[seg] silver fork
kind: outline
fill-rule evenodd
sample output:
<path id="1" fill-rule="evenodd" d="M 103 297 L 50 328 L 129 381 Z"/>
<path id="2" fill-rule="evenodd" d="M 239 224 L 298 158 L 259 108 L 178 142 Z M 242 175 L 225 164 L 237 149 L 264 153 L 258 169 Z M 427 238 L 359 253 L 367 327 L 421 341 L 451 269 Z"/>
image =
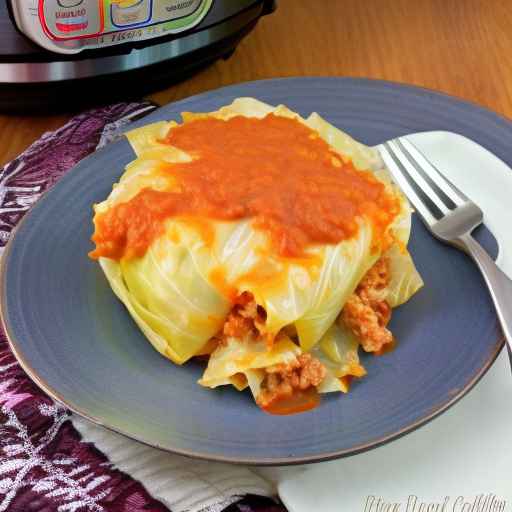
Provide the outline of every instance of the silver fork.
<path id="1" fill-rule="evenodd" d="M 475 261 L 483 276 L 491 295 L 507 344 L 510 361 L 512 367 L 512 281 L 499 268 L 483 248 L 471 235 L 472 231 L 483 222 L 483 214 L 480 208 L 452 183 L 406 138 L 402 137 L 385 142 L 377 147 L 385 163 L 396 181 L 410 200 L 419 216 L 428 229 L 437 239 L 463 250 Z"/>

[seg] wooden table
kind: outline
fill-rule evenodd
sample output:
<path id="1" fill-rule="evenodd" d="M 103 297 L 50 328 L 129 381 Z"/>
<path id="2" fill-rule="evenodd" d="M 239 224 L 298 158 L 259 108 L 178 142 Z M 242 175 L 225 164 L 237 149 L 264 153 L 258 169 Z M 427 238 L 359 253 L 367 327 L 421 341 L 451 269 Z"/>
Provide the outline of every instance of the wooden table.
<path id="1" fill-rule="evenodd" d="M 379 78 L 415 84 L 443 91 L 478 103 L 512 118 L 512 7 L 509 0 L 280 0 L 276 13 L 262 19 L 254 31 L 241 43 L 233 57 L 226 61 L 220 61 L 187 81 L 152 94 L 151 99 L 163 104 L 203 91 L 238 82 L 272 77 L 306 75 L 337 75 Z M 45 131 L 59 127 L 71 114 L 54 116 L 0 116 L 0 165 L 14 157 Z"/>

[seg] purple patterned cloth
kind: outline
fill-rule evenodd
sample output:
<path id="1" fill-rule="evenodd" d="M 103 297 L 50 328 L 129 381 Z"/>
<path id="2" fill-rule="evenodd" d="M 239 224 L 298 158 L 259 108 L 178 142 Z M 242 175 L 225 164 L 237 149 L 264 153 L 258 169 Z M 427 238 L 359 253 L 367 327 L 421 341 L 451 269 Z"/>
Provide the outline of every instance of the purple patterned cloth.
<path id="1" fill-rule="evenodd" d="M 103 454 L 90 443 L 83 442 L 70 420 L 70 413 L 46 395 L 29 379 L 16 361 L 7 343 L 4 333 L 0 329 L 0 512 L 168 512 L 168 508 L 150 496 L 142 484 L 114 467 Z M 81 159 L 116 136 L 119 128 L 154 108 L 150 103 L 123 103 L 97 109 L 78 115 L 57 131 L 45 134 L 21 155 L 0 170 L 0 254 L 7 242 L 11 231 L 35 201 Z M 224 512 L 286 512 L 283 507 L 266 498 L 255 496 L 247 496 L 228 507 Z"/>

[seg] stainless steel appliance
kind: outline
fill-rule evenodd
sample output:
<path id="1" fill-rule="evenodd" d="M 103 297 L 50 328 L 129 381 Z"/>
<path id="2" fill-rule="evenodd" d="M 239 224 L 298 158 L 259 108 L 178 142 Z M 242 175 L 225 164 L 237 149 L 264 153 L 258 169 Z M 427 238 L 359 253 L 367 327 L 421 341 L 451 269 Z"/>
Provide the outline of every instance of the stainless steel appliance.
<path id="1" fill-rule="evenodd" d="M 240 40 L 254 27 L 260 17 L 273 11 L 275 4 L 274 0 L 0 0 L 0 110 L 68 109 L 78 104 L 94 103 L 138 96 L 186 76 L 217 59 L 231 54 Z"/>

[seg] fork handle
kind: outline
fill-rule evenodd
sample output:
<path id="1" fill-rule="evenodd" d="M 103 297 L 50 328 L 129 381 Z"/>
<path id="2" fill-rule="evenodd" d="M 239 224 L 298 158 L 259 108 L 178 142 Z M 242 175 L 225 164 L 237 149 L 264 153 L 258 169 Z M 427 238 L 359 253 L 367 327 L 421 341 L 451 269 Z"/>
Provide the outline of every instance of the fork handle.
<path id="1" fill-rule="evenodd" d="M 484 278 L 490 292 L 507 344 L 510 360 L 512 365 L 512 280 L 501 270 L 478 242 L 468 233 L 460 237 L 459 239 L 478 266 Z"/>

